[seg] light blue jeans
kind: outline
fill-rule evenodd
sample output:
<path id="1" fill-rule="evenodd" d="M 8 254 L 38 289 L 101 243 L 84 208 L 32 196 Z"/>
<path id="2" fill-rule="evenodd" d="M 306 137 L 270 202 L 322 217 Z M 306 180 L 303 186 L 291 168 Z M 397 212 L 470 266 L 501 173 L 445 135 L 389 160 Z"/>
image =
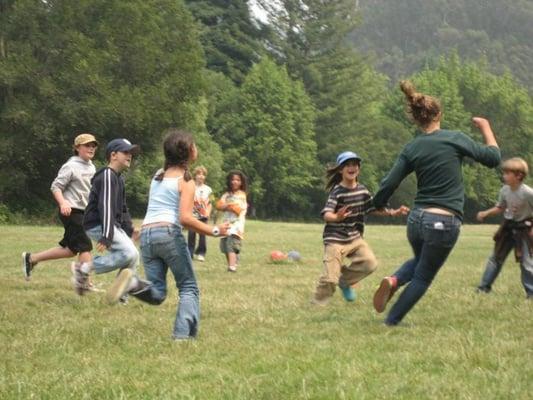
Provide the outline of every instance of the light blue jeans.
<path id="1" fill-rule="evenodd" d="M 106 254 L 93 256 L 93 265 L 94 269 L 97 274 L 106 273 L 117 269 L 130 268 L 135 274 L 138 264 L 139 266 L 139 253 L 132 239 L 126 234 L 124 230 L 114 225 L 114 233 L 112 243 Z M 86 231 L 87 236 L 93 240 L 97 241 L 102 238 L 102 226 L 98 225 Z"/>
<path id="2" fill-rule="evenodd" d="M 478 288 L 486 292 L 490 292 L 493 284 L 499 274 L 506 259 L 509 254 L 515 247 L 510 246 L 505 249 L 505 257 L 501 260 L 497 260 L 494 253 L 488 258 L 485 270 Z M 528 244 L 526 241 L 522 241 L 522 259 L 520 263 L 522 284 L 528 297 L 533 297 L 533 256 L 529 250 Z"/>
<path id="3" fill-rule="evenodd" d="M 197 336 L 200 316 L 199 301 L 199 292 L 190 254 L 180 226 L 163 226 L 143 228 L 141 232 L 141 252 L 145 271 L 146 279 L 152 282 L 151 295 L 155 304 L 160 304 L 165 300 L 167 293 L 167 284 L 166 277 L 169 267 L 174 277 L 179 293 L 179 300 L 173 332 L 173 338 L 178 339 L 189 339 Z"/>

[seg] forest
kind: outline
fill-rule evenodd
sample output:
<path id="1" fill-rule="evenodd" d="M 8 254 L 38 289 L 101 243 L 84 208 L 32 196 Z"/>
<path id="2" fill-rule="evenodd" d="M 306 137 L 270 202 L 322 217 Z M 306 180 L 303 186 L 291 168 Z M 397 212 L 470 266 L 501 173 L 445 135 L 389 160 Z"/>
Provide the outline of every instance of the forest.
<path id="1" fill-rule="evenodd" d="M 477 115 L 490 119 L 504 157 L 521 156 L 533 165 L 533 77 L 529 71 L 533 60 L 533 2 L 528 0 L 408 0 L 400 2 L 380 0 L 256 0 L 252 2 L 244 0 L 78 0 L 3 0 L 0 4 L 0 223 L 53 215 L 54 204 L 49 187 L 58 169 L 72 153 L 72 140 L 80 132 L 92 132 L 103 143 L 121 136 L 141 145 L 142 153 L 126 175 L 129 207 L 134 215 L 141 218 L 145 211 L 150 177 L 162 164 L 161 142 L 167 128 L 175 126 L 193 133 L 200 152 L 198 163 L 208 167 L 208 184 L 221 194 L 227 170 L 240 169 L 249 177 L 249 199 L 255 216 L 262 219 L 307 220 L 317 219 L 326 197 L 324 186 L 325 169 L 342 150 L 356 151 L 363 159 L 360 181 L 374 192 L 403 147 L 417 132 L 407 117 L 398 84 L 400 79 L 411 79 L 420 91 L 439 97 L 444 107 L 443 128 L 463 131 L 478 141 L 482 139 L 469 120 Z M 470 222 L 477 211 L 493 205 L 500 187 L 500 171 L 483 168 L 466 160 L 464 170 L 466 189 L 466 219 Z M 411 204 L 417 184 L 412 176 L 405 180 L 391 201 L 392 205 Z M 97 166 L 104 164 L 104 151 L 100 147 Z"/>

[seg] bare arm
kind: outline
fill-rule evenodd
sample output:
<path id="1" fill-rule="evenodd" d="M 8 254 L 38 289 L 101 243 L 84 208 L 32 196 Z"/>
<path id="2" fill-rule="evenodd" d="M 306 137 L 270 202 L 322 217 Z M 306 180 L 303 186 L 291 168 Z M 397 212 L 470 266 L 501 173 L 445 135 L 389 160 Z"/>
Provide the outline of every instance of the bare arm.
<path id="1" fill-rule="evenodd" d="M 394 217 L 402 215 L 407 215 L 410 211 L 409 207 L 402 205 L 402 206 L 396 209 L 391 209 L 385 208 L 377 210 L 375 210 L 369 213 L 369 214 L 373 215 L 382 216 L 387 216 Z"/>
<path id="2" fill-rule="evenodd" d="M 69 202 L 64 198 L 61 190 L 57 190 L 53 192 L 53 196 L 59 207 L 60 211 L 63 216 L 69 216 L 71 213 L 71 206 Z"/>
<path id="3" fill-rule="evenodd" d="M 189 228 L 199 233 L 213 236 L 213 226 L 204 223 L 194 217 L 193 212 L 195 186 L 192 180 L 188 182 L 182 181 L 180 193 L 180 223 L 184 226 Z M 222 224 L 218 226 L 221 235 L 226 235 L 230 224 Z"/>
<path id="4" fill-rule="evenodd" d="M 336 213 L 329 211 L 325 212 L 323 216 L 324 221 L 327 222 L 338 222 L 342 221 L 346 218 L 351 215 L 351 211 L 348 211 L 348 206 L 344 206 L 339 209 Z"/>
<path id="5" fill-rule="evenodd" d="M 476 217 L 478 221 L 483 222 L 485 218 L 492 216 L 501 214 L 504 210 L 505 209 L 496 206 L 486 210 L 478 212 L 477 216 Z"/>
<path id="6" fill-rule="evenodd" d="M 485 143 L 487 146 L 491 146 L 498 147 L 497 140 L 496 142 L 495 136 L 492 130 L 489 122 L 487 119 L 479 117 L 475 117 L 471 119 L 481 133 L 484 138 Z"/>

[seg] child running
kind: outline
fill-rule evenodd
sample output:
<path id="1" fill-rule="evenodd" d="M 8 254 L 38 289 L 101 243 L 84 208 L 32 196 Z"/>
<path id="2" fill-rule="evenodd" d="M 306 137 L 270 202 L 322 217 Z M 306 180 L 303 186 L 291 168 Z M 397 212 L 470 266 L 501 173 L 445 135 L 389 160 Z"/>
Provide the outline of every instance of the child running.
<path id="1" fill-rule="evenodd" d="M 227 268 L 228 272 L 237 272 L 239 254 L 241 251 L 244 232 L 245 220 L 247 209 L 247 199 L 246 192 L 247 188 L 246 177 L 241 171 L 235 170 L 228 173 L 226 180 L 226 191 L 216 203 L 216 209 L 223 212 L 222 221 L 231 225 L 227 237 L 223 237 L 220 242 L 220 251 L 225 254 L 227 261 Z"/>
<path id="2" fill-rule="evenodd" d="M 119 270 L 116 279 L 106 293 L 106 297 L 109 304 L 113 304 L 119 301 L 128 292 L 135 295 L 138 291 L 145 290 L 148 284 L 135 276 L 136 269 L 139 263 L 139 253 L 133 241 L 138 239 L 139 229 L 134 229 L 126 202 L 124 180 L 121 173 L 130 167 L 133 156 L 139 153 L 140 149 L 138 145 L 131 144 L 128 140 L 122 138 L 110 141 L 106 148 L 107 166 L 99 170 L 93 178 L 91 191 L 83 222 L 87 235 L 96 242 L 96 248 L 99 253 L 107 250 L 107 254 L 95 256 L 92 263 L 74 264 L 73 269 L 73 280 L 75 291 L 83 296 L 89 273 L 93 270 L 98 274 Z"/>
<path id="3" fill-rule="evenodd" d="M 197 335 L 200 317 L 199 304 L 199 292 L 190 254 L 182 232 L 182 226 L 200 233 L 214 236 L 225 235 L 229 227 L 228 223 L 212 227 L 197 219 L 193 213 L 195 185 L 188 170 L 188 165 L 196 159 L 198 153 L 191 134 L 173 129 L 168 132 L 163 147 L 165 158 L 164 169 L 158 171 L 151 183 L 147 212 L 143 222 L 141 233 L 141 250 L 146 277 L 154 285 L 137 298 L 154 305 L 162 304 L 167 294 L 167 284 L 166 277 L 168 269 L 172 272 L 179 292 L 179 303 L 173 330 L 173 339 L 178 340 L 194 339 Z"/>
<path id="4" fill-rule="evenodd" d="M 329 192 L 329 196 L 321 214 L 326 224 L 323 231 L 324 253 L 323 263 L 324 271 L 319 280 L 312 302 L 319 305 L 326 305 L 334 293 L 338 284 L 345 300 L 351 302 L 357 298 L 353 286 L 374 271 L 377 267 L 376 257 L 367 242 L 363 239 L 365 216 L 371 214 L 386 216 L 406 215 L 410 209 L 404 206 L 394 210 L 384 210 L 376 211 L 372 205 L 372 197 L 364 185 L 358 182 L 361 165 L 361 157 L 349 150 L 338 155 L 335 165 L 326 171 L 327 181 L 326 188 Z M 346 257 L 348 264 L 343 264 Z"/>
<path id="5" fill-rule="evenodd" d="M 504 186 L 500 190 L 499 197 L 495 207 L 477 213 L 477 219 L 482 223 L 487 217 L 504 213 L 504 219 L 494 237 L 495 244 L 493 254 L 489 257 L 478 291 L 489 293 L 493 284 L 500 272 L 507 256 L 514 248 L 515 260 L 520 263 L 522 284 L 526 292 L 527 299 L 533 299 L 533 189 L 523 182 L 528 173 L 528 166 L 525 160 L 517 157 L 506 160 L 502 165 Z"/>
<path id="6" fill-rule="evenodd" d="M 95 173 L 95 167 L 92 161 L 96 153 L 98 142 L 92 134 L 84 133 L 75 137 L 73 148 L 74 154 L 60 169 L 51 186 L 51 190 L 59 209 L 59 217 L 64 227 L 64 235 L 58 246 L 38 253 L 22 252 L 23 272 L 26 280 L 30 280 L 34 267 L 41 261 L 68 258 L 78 255 L 78 262 L 90 264 L 92 245 L 83 228 L 83 215 L 86 208 L 91 187 L 91 180 Z"/>
<path id="7" fill-rule="evenodd" d="M 207 175 L 207 170 L 204 166 L 199 166 L 194 169 L 193 176 L 195 184 L 195 190 L 193 214 L 196 218 L 202 222 L 207 223 L 211 213 L 211 199 L 212 189 L 207 185 L 205 183 Z M 205 261 L 205 256 L 207 251 L 205 234 L 200 233 L 198 234 L 199 238 L 198 246 L 195 252 L 196 240 L 196 233 L 193 229 L 189 229 L 188 234 L 188 246 L 191 257 L 196 256 L 196 259 L 201 262 Z"/>
<path id="8" fill-rule="evenodd" d="M 442 110 L 439 99 L 417 92 L 411 82 L 403 81 L 399 84 L 407 100 L 408 112 L 420 130 L 415 138 L 404 147 L 391 170 L 381 183 L 378 191 L 374 197 L 374 206 L 378 209 L 384 207 L 391 196 L 404 178 L 414 171 L 417 178 L 417 192 L 413 209 L 409 214 L 407 228 L 407 237 L 415 256 L 403 264 L 392 276 L 384 277 L 374 296 L 373 304 L 377 312 L 383 312 L 387 304 L 400 286 L 408 284 L 384 321 L 387 326 L 396 326 L 422 297 L 428 289 L 436 275 L 451 252 L 458 238 L 463 217 L 464 197 L 464 188 L 462 174 L 462 166 L 464 158 L 468 157 L 488 167 L 496 167 L 500 162 L 500 151 L 489 123 L 485 118 L 473 117 L 473 122 L 479 129 L 484 139 L 485 145 L 478 144 L 461 132 L 440 129 Z"/>

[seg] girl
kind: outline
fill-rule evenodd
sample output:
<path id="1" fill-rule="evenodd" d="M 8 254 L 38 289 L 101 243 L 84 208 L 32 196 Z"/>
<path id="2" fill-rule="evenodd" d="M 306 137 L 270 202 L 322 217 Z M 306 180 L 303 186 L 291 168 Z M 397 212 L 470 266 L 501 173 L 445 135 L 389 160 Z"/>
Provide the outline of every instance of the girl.
<path id="1" fill-rule="evenodd" d="M 324 252 L 323 264 L 325 269 L 319 280 L 312 303 L 324 305 L 330 300 L 338 284 L 346 301 L 354 301 L 357 296 L 352 286 L 373 272 L 377 267 L 377 261 L 371 248 L 363 238 L 365 215 L 372 214 L 391 216 L 406 215 L 408 211 L 407 207 L 403 206 L 398 209 L 377 211 L 372 207 L 372 198 L 367 188 L 358 182 L 358 177 L 360 170 L 361 158 L 355 153 L 347 151 L 338 155 L 335 166 L 327 170 L 327 181 L 326 188 L 329 192 L 329 196 L 325 206 L 321 213 L 326 224 L 323 232 Z M 349 260 L 348 265 L 342 265 L 345 257 Z"/>
<path id="2" fill-rule="evenodd" d="M 462 161 L 467 156 L 488 167 L 497 167 L 500 161 L 500 151 L 489 123 L 485 118 L 473 117 L 473 122 L 480 130 L 485 142 L 485 146 L 476 143 L 463 133 L 440 129 L 442 114 L 440 102 L 436 98 L 416 92 L 414 86 L 408 81 L 401 81 L 400 86 L 406 98 L 409 113 L 420 130 L 416 137 L 404 147 L 392 169 L 382 181 L 379 189 L 374 198 L 374 204 L 377 209 L 384 207 L 396 188 L 407 175 L 414 171 L 417 177 L 417 192 L 413 209 L 408 217 L 407 236 L 415 256 L 403 264 L 392 276 L 384 278 L 374 296 L 374 306 L 377 312 L 383 312 L 389 300 L 399 287 L 409 283 L 392 308 L 384 323 L 388 325 L 397 325 L 424 294 L 453 248 L 458 238 L 463 215 L 464 191 L 462 176 Z"/>
<path id="3" fill-rule="evenodd" d="M 241 250 L 241 242 L 243 238 L 246 212 L 247 210 L 247 200 L 246 193 L 247 187 L 245 175 L 241 171 L 235 170 L 227 174 L 226 183 L 227 190 L 217 202 L 216 205 L 217 210 L 223 211 L 223 222 L 227 223 L 231 226 L 228 236 L 221 239 L 220 244 L 220 249 L 226 256 L 229 272 L 237 272 L 238 256 Z"/>
<path id="4" fill-rule="evenodd" d="M 211 213 L 211 198 L 212 190 L 205 182 L 207 174 L 207 170 L 204 166 L 199 166 L 194 169 L 195 192 L 193 213 L 196 218 L 203 222 L 207 222 Z M 193 230 L 188 230 L 188 245 L 191 258 L 195 255 L 197 260 L 201 262 L 205 261 L 205 255 L 207 250 L 205 234 L 199 234 L 199 243 L 195 253 L 196 237 L 196 232 Z"/>
<path id="5" fill-rule="evenodd" d="M 188 247 L 182 232 L 183 226 L 201 233 L 214 236 L 225 235 L 229 227 L 226 223 L 215 227 L 205 224 L 193 216 L 195 185 L 188 170 L 189 164 L 197 159 L 197 150 L 192 137 L 189 133 L 173 129 L 168 132 L 163 147 L 165 159 L 164 169 L 158 171 L 151 183 L 147 212 L 141 230 L 141 251 L 146 277 L 153 284 L 147 290 L 132 294 L 142 300 L 155 305 L 161 304 L 166 298 L 167 290 L 166 273 L 169 268 L 174 276 L 180 299 L 172 336 L 175 340 L 190 339 L 197 337 L 200 314 L 199 309 L 199 292 Z"/>

